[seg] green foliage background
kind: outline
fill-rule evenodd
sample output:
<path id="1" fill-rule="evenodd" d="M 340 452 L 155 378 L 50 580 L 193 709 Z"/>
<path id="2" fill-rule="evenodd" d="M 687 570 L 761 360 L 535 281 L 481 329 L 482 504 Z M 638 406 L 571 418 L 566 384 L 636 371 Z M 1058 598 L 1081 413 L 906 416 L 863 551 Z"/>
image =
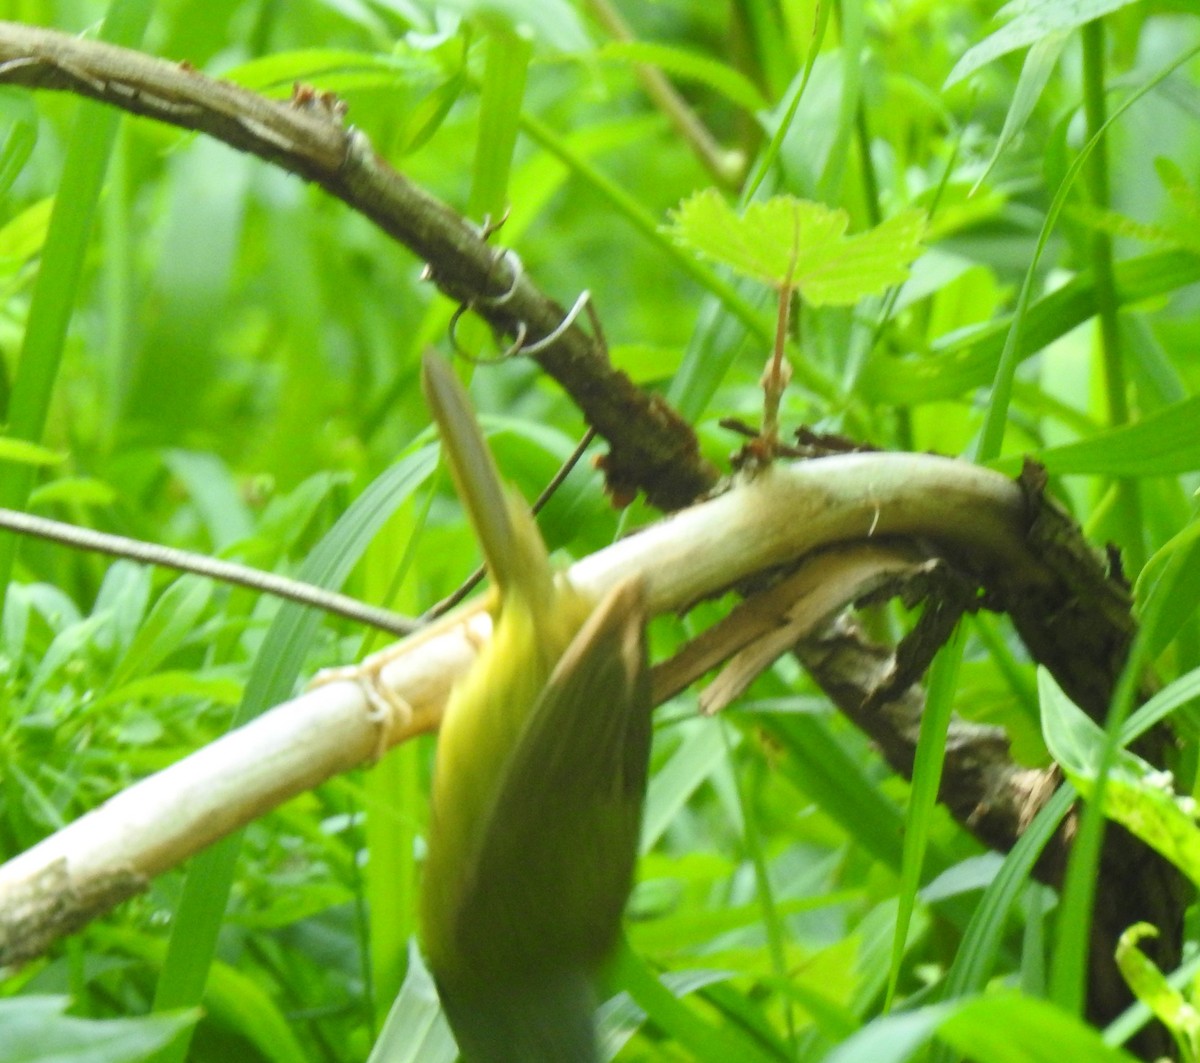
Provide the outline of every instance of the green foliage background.
<path id="1" fill-rule="evenodd" d="M 286 99 L 297 80 L 337 93 L 380 152 L 412 179 L 476 220 L 512 205 L 498 240 L 517 249 L 534 280 L 566 306 L 589 288 L 615 361 L 694 420 L 706 455 L 723 466 L 739 441 L 718 420 L 757 420 L 775 310 L 767 288 L 698 264 L 661 229 L 682 199 L 718 181 L 638 86 L 634 62 L 659 64 L 724 148 L 764 175 L 761 192 L 788 192 L 847 210 L 855 233 L 913 206 L 929 213 L 925 250 L 907 283 L 885 297 L 800 311 L 797 372 L 780 417 L 899 449 L 934 450 L 1013 466 L 1021 453 L 1044 454 L 1055 489 L 1096 542 L 1119 543 L 1142 608 L 1158 595 L 1146 656 L 1166 684 L 1200 666 L 1195 522 L 1200 184 L 1200 20 L 1187 0 L 1012 4 L 918 0 L 742 0 L 622 5 L 637 43 L 614 44 L 590 2 L 389 0 L 115 0 L 106 34 L 151 51 Z M 53 94 L 0 89 L 0 398 L 11 437 L 40 440 L 50 453 L 1 450 L 0 496 L 59 518 L 331 581 L 414 614 L 453 589 L 476 564 L 476 549 L 447 485 L 432 473 L 434 449 L 416 378 L 422 351 L 447 344 L 452 305 L 419 280 L 420 263 L 338 202 L 220 144 Z M 659 712 L 643 860 L 602 1029 L 619 1059 L 902 1059 L 902 1028 L 919 1042 L 950 1012 L 918 1009 L 910 1027 L 879 1019 L 886 999 L 911 1010 L 938 999 L 955 960 L 1006 983 L 1059 1004 L 980 999 L 947 1019 L 941 1037 L 993 1059 L 977 1032 L 1004 1023 L 1028 1043 L 1102 1051 L 1051 978 L 1054 896 L 1027 880 L 988 951 L 963 930 L 1001 863 L 941 812 L 912 820 L 926 857 L 904 864 L 909 791 L 793 663 L 784 659 L 718 722 L 694 719 L 694 693 Z M 146 893 L 1 984 L 3 996 L 70 994 L 73 1014 L 98 1020 L 201 1002 L 190 1059 L 363 1060 L 402 984 L 404 1005 L 387 1024 L 395 1059 L 453 1058 L 409 942 L 431 745 L 419 742 L 289 804 Z M 319 666 L 356 659 L 378 642 L 342 622 L 312 620 L 248 593 L 22 541 L 5 602 L 0 660 L 0 856 L 7 857 L 295 690 Z M 537 495 L 584 429 L 570 402 L 523 361 L 475 371 L 473 391 L 504 471 L 528 498 Z M 1002 620 L 969 624 L 949 702 L 961 716 L 1006 727 L 1022 763 L 1045 765 L 1035 672 Z M 586 462 L 547 507 L 541 523 L 552 548 L 581 557 L 654 515 L 638 504 L 618 515 Z M 92 0 L 10 0 L 3 18 L 93 33 L 109 6 Z M 1196 719 L 1185 698 L 1172 705 L 1181 733 L 1177 785 L 1194 786 Z M 656 656 L 717 613 L 712 605 L 653 629 Z M 1138 94 L 1074 177 L 1100 108 L 1111 113 Z M 143 1058 L 153 1043 L 115 1042 L 109 1059 Z M 463 323 L 463 345 L 489 353 L 483 329 Z M 905 946 L 892 957 L 898 914 L 912 910 Z"/>

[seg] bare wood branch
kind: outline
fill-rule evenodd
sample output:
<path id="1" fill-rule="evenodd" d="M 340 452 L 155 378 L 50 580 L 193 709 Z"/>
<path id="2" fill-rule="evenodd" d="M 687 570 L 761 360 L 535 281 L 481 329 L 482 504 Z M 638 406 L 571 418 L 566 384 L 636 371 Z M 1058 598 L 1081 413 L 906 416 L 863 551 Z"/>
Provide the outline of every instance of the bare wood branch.
<path id="1" fill-rule="evenodd" d="M 189 66 L 46 29 L 0 21 L 0 83 L 67 91 L 179 127 L 201 132 L 317 184 L 366 217 L 428 264 L 432 279 L 448 297 L 473 307 L 499 334 L 515 337 L 523 333 L 531 345 L 555 333 L 565 318 L 563 307 L 545 295 L 505 251 L 487 243 L 484 233 L 439 200 L 407 180 L 374 152 L 365 133 L 344 124 L 341 107 L 321 94 L 298 93 L 290 103 L 272 101 L 239 86 L 205 76 Z M 692 428 L 659 397 L 645 393 L 609 363 L 602 343 L 573 323 L 533 357 L 562 386 L 611 448 L 603 464 L 610 488 L 619 498 L 643 489 L 652 505 L 668 510 L 684 506 L 714 486 L 718 473 L 701 455 Z"/>
<path id="2" fill-rule="evenodd" d="M 490 633 L 490 618 L 475 602 L 374 658 L 381 684 L 409 709 L 404 719 L 380 714 L 357 681 L 334 681 L 308 692 L 142 782 L 0 867 L 0 963 L 18 962 L 145 885 L 146 881 L 272 807 L 338 773 L 369 762 L 386 748 L 436 727 L 453 678 L 464 672 Z M 594 596 L 634 573 L 646 579 L 648 606 L 654 614 L 678 611 L 759 573 L 777 571 L 836 543 L 885 544 L 902 538 L 928 544 L 991 585 L 1015 581 L 1031 587 L 1049 587 L 1057 577 L 1027 545 L 1028 499 L 1013 481 L 969 464 L 922 455 L 868 454 L 840 456 L 770 469 L 724 495 L 670 517 L 574 565 L 568 578 Z"/>

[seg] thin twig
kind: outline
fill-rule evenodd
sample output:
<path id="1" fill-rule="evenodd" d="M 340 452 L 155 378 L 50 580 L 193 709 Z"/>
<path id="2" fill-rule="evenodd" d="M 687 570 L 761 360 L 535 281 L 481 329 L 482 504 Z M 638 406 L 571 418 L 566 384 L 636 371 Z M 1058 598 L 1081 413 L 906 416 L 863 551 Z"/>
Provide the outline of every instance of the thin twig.
<path id="1" fill-rule="evenodd" d="M 363 603 L 351 597 L 277 574 L 183 550 L 93 530 L 0 507 L 0 527 L 14 532 L 141 563 L 198 575 L 306 605 L 401 636 L 410 634 L 421 626 L 420 622 L 385 609 Z"/>
<path id="2" fill-rule="evenodd" d="M 537 515 L 558 489 L 581 458 L 595 437 L 596 433 L 594 428 L 589 427 L 575 448 L 540 494 L 531 508 L 532 514 Z M 431 607 L 420 618 L 421 623 L 429 622 L 443 615 L 464 600 L 479 584 L 487 573 L 482 563 L 454 592 Z"/>

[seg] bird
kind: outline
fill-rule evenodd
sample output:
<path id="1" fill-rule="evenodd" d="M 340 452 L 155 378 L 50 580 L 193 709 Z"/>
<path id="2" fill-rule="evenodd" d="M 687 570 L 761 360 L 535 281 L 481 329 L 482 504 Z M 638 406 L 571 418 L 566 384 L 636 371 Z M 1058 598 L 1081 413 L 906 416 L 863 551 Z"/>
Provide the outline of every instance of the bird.
<path id="1" fill-rule="evenodd" d="M 600 597 L 584 593 L 553 568 L 535 521 L 518 493 L 504 487 L 462 385 L 447 362 L 430 354 L 423 362 L 423 391 L 439 428 L 444 456 L 481 547 L 491 580 L 492 636 L 448 699 L 436 747 L 419 915 L 422 946 L 448 1021 L 466 1063 L 596 1063 L 595 979 L 616 946 L 635 870 L 651 743 L 651 697 L 646 658 L 644 585 L 640 577 L 625 578 Z"/>

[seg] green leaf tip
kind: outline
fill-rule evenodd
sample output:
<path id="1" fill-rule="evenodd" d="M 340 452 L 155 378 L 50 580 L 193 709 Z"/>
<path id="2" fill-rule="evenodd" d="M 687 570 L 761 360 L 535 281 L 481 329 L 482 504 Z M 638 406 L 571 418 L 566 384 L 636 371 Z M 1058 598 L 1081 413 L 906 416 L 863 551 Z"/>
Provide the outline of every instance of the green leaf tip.
<path id="1" fill-rule="evenodd" d="M 795 288 L 810 305 L 849 305 L 907 279 L 909 265 L 918 256 L 925 225 L 925 212 L 909 208 L 865 232 L 846 236 L 850 216 L 844 210 L 783 194 L 750 204 L 740 214 L 716 189 L 706 189 L 684 200 L 672 215 L 666 232 L 695 252 L 778 289 Z"/>

